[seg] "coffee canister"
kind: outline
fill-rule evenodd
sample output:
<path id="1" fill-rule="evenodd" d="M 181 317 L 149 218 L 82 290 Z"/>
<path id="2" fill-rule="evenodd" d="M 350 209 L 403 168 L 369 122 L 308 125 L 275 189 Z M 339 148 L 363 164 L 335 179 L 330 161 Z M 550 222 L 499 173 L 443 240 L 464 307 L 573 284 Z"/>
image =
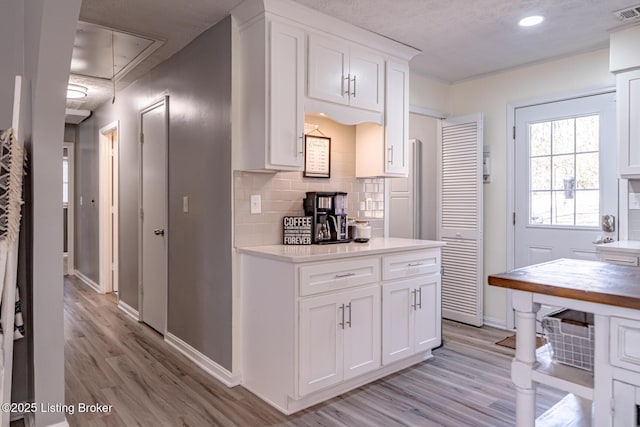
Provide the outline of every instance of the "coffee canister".
<path id="1" fill-rule="evenodd" d="M 367 220 L 356 220 L 355 224 L 354 241 L 361 243 L 365 243 L 369 241 L 371 237 L 371 226 Z"/>

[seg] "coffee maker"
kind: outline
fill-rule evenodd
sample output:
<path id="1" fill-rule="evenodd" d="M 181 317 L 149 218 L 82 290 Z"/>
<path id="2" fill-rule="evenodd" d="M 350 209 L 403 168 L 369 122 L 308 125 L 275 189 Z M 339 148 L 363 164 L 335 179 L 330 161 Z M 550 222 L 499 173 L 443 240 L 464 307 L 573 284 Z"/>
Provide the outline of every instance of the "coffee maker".
<path id="1" fill-rule="evenodd" d="M 344 243 L 349 242 L 347 230 L 347 193 L 341 192 L 307 192 L 304 201 L 305 216 L 312 216 L 312 226 L 313 234 L 312 243 L 317 244 Z"/>

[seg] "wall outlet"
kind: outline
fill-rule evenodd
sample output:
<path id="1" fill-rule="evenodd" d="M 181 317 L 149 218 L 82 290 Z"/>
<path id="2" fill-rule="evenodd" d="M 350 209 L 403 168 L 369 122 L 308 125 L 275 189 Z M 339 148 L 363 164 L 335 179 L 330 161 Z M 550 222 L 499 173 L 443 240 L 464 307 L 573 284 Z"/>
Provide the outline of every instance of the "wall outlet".
<path id="1" fill-rule="evenodd" d="M 185 214 L 189 212 L 189 200 L 188 196 L 183 196 L 183 213 L 185 213 Z"/>
<path id="2" fill-rule="evenodd" d="M 250 213 L 253 214 L 260 214 L 261 212 L 261 195 L 257 194 L 259 195 L 251 195 L 250 198 Z"/>

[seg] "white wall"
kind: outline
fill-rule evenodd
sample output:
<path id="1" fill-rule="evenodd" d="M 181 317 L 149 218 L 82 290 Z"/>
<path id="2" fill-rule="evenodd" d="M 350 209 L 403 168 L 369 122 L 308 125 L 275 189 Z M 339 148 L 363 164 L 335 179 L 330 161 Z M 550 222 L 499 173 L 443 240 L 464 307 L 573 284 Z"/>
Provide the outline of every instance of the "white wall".
<path id="1" fill-rule="evenodd" d="M 492 145 L 492 183 L 484 185 L 484 271 L 485 275 L 484 304 L 484 319 L 492 324 L 504 325 L 506 320 L 506 290 L 499 288 L 489 287 L 486 283 L 486 275 L 502 272 L 507 269 L 507 116 L 507 107 L 509 103 L 568 94 L 574 92 L 615 86 L 615 78 L 609 71 L 609 49 L 604 49 L 570 57 L 520 68 L 474 80 L 449 85 L 412 72 L 410 105 L 459 116 L 480 112 L 484 113 L 484 145 Z"/>
<path id="2" fill-rule="evenodd" d="M 587 89 L 610 87 L 615 86 L 615 78 L 609 71 L 609 49 L 605 49 L 518 69 L 474 80 L 453 85 L 451 89 L 451 103 L 453 115 L 459 116 L 477 112 L 484 112 L 484 144 L 492 146 L 493 169 L 492 174 L 493 182 L 484 186 L 484 271 L 485 275 L 484 304 L 484 314 L 486 319 L 493 323 L 504 323 L 506 319 L 506 290 L 486 285 L 486 275 L 506 271 L 507 265 L 506 241 L 507 225 L 507 104 L 511 102 L 570 93 Z"/>

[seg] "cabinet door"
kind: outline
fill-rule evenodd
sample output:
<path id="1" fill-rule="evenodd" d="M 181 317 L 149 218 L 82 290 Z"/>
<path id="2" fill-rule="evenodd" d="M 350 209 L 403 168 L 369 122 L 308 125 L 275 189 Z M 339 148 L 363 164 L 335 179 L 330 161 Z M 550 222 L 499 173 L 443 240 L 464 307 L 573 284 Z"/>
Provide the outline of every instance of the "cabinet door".
<path id="1" fill-rule="evenodd" d="M 327 38 L 313 34 L 309 35 L 308 68 L 308 96 L 318 99 L 347 105 L 349 101 L 348 94 L 348 57 L 349 53 L 348 46 L 337 39 Z"/>
<path id="2" fill-rule="evenodd" d="M 409 91 L 409 68 L 407 63 L 403 63 L 388 61 L 386 69 L 385 120 L 385 173 L 390 174 L 406 175 L 408 172 L 408 113 L 409 107 L 408 103 Z"/>
<path id="3" fill-rule="evenodd" d="M 618 96 L 617 105 L 619 143 L 620 155 L 620 174 L 624 177 L 631 177 L 640 176 L 640 70 L 618 74 L 617 79 L 617 92 Z"/>
<path id="4" fill-rule="evenodd" d="M 298 395 L 304 395 L 342 381 L 343 366 L 342 329 L 341 323 L 343 316 L 343 306 L 345 298 L 342 292 L 322 296 L 305 298 L 300 300 L 299 307 L 299 381 Z"/>
<path id="5" fill-rule="evenodd" d="M 619 427 L 638 426 L 640 417 L 640 387 L 622 382 L 614 379 L 613 384 L 613 427 Z"/>
<path id="6" fill-rule="evenodd" d="M 412 279 L 403 281 L 385 284 L 382 285 L 382 361 L 383 365 L 402 359 L 411 355 L 412 353 L 414 330 L 413 320 L 415 300 L 414 283 Z"/>
<path id="7" fill-rule="evenodd" d="M 349 300 L 346 307 L 344 338 L 344 379 L 346 380 L 369 371 L 377 369 L 380 365 L 381 354 L 380 349 L 381 332 L 380 295 L 380 285 L 376 285 L 349 292 Z"/>
<path id="8" fill-rule="evenodd" d="M 269 100 L 270 104 L 269 139 L 268 145 L 269 161 L 273 167 L 283 167 L 302 168 L 304 161 L 303 139 L 304 127 L 304 33 L 301 29 L 278 22 L 270 22 L 270 91 Z"/>
<path id="9" fill-rule="evenodd" d="M 382 112 L 384 108 L 384 59 L 377 55 L 363 50 L 351 49 L 349 60 L 349 75 L 350 81 L 347 88 L 350 90 L 350 106 Z"/>
<path id="10" fill-rule="evenodd" d="M 440 301 L 441 278 L 440 275 L 431 275 L 419 279 L 419 283 L 417 287 L 416 304 L 416 309 L 414 313 L 414 352 L 427 351 L 441 344 L 441 324 Z"/>

